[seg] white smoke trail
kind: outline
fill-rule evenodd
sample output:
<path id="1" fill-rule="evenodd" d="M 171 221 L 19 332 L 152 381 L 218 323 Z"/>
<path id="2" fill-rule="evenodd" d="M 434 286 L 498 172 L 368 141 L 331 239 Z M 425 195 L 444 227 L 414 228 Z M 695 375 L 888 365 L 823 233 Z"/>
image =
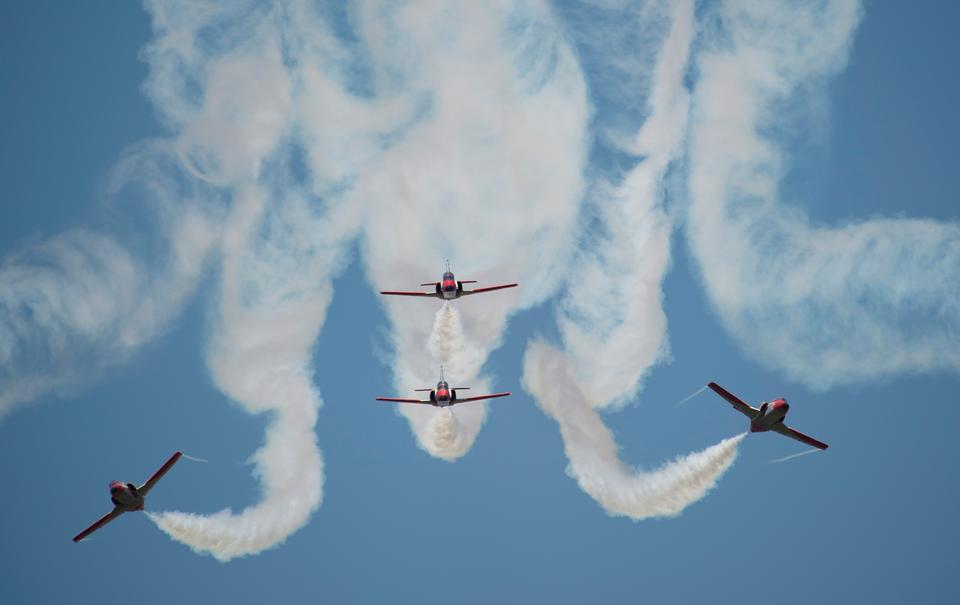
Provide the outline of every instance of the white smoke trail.
<path id="1" fill-rule="evenodd" d="M 695 397 L 704 392 L 707 388 L 707 385 L 699 389 L 676 403 L 673 407 L 679 407 L 684 404 L 691 400 Z"/>
<path id="2" fill-rule="evenodd" d="M 433 329 L 427 343 L 427 350 L 439 363 L 443 364 L 448 374 L 449 381 L 455 383 L 464 376 L 473 376 L 479 373 L 485 360 L 485 353 L 467 341 L 464 333 L 461 313 L 450 303 L 445 302 L 436 314 Z"/>
<path id="3" fill-rule="evenodd" d="M 170 60 L 182 66 L 196 63 L 198 73 L 188 74 L 203 84 L 202 103 L 158 101 L 183 121 L 179 147 L 198 178 L 229 188 L 233 198 L 222 237 L 220 297 L 212 318 L 215 324 L 206 360 L 216 386 L 251 413 L 272 413 L 264 445 L 252 456 L 262 485 L 261 501 L 237 514 L 228 509 L 208 516 L 170 511 L 150 517 L 171 537 L 223 561 L 275 547 L 304 525 L 322 501 L 323 465 L 314 430 L 321 399 L 312 381 L 312 350 L 332 296 L 332 282 L 360 222 L 361 208 L 328 179 L 351 177 L 346 169 L 331 170 L 317 152 L 316 109 L 302 98 L 309 92 L 312 102 L 328 111 L 328 138 L 353 138 L 362 150 L 368 130 L 344 104 L 342 92 L 310 58 L 308 40 L 324 34 L 322 19 L 301 4 L 239 14 L 212 8 L 195 18 L 219 25 L 226 39 L 242 30 L 244 43 L 238 48 L 228 46 L 226 55 L 196 60 L 194 38 L 201 26 L 194 20 L 181 24 L 174 15 L 178 7 L 153 4 L 159 39 L 153 46 L 154 77 L 171 78 Z M 308 151 L 298 160 L 299 147 Z"/>
<path id="4" fill-rule="evenodd" d="M 399 381 L 400 389 L 421 388 L 434 384 L 442 364 L 448 382 L 454 387 L 478 375 L 486 358 L 486 353 L 469 342 L 465 337 L 459 311 L 451 304 L 444 302 L 435 315 L 433 328 L 430 335 L 424 344 L 431 358 L 427 361 L 422 355 L 414 360 L 419 363 L 418 372 L 405 371 L 406 381 Z M 440 409 L 430 406 L 411 405 L 398 408 L 408 420 L 420 447 L 433 456 L 452 462 L 467 453 L 473 444 L 486 416 L 486 407 L 482 401 L 459 406 L 454 409 Z M 429 375 L 430 370 L 435 381 L 417 383 L 417 375 Z M 484 388 L 485 382 L 473 382 L 472 388 Z M 405 367 L 404 360 L 397 360 L 398 367 Z"/>
<path id="5" fill-rule="evenodd" d="M 644 374 L 668 351 L 666 318 L 662 304 L 662 282 L 669 267 L 672 222 L 664 208 L 664 179 L 674 159 L 680 153 L 686 128 L 688 96 L 683 84 L 694 27 L 692 0 L 657 5 L 656 9 L 665 11 L 669 30 L 655 56 L 657 60 L 650 71 L 646 118 L 630 143 L 625 136 L 617 136 L 619 144 L 640 160 L 618 184 L 602 181 L 594 185 L 592 198 L 601 232 L 588 249 L 583 250 L 573 270 L 558 320 L 564 343 L 574 363 L 581 388 L 595 407 L 625 402 L 637 392 Z M 655 19 L 654 7 L 644 7 L 646 19 Z M 637 23 L 633 26 L 639 28 L 639 15 L 630 15 Z"/>
<path id="6" fill-rule="evenodd" d="M 470 450 L 485 420 L 487 408 L 485 402 L 477 402 L 451 409 L 441 409 L 417 406 L 406 415 L 414 428 L 426 418 L 429 424 L 421 430 L 413 429 L 420 445 L 432 455 L 452 462 Z M 468 342 L 464 335 L 460 312 L 446 301 L 436 315 L 433 329 L 427 343 L 427 349 L 436 362 L 444 367 L 445 377 L 450 385 L 454 387 L 473 378 L 473 388 L 485 388 L 485 381 L 475 381 L 487 357 L 485 352 Z M 421 435 L 426 436 L 427 441 L 420 441 Z"/>
<path id="7" fill-rule="evenodd" d="M 779 182 L 786 170 L 783 150 L 777 136 L 798 119 L 793 109 L 817 104 L 797 101 L 822 96 L 824 80 L 843 69 L 862 10 L 856 1 L 789 2 L 789 10 L 762 0 L 728 0 L 719 4 L 697 64 L 700 75 L 696 85 L 690 149 L 688 238 L 711 302 L 723 322 L 745 351 L 762 363 L 784 370 L 790 378 L 820 389 L 836 384 L 857 382 L 894 373 L 960 369 L 960 224 L 919 219 L 877 218 L 831 227 L 815 225 L 800 209 L 780 203 Z"/>
<path id="8" fill-rule="evenodd" d="M 194 290 L 207 265 L 208 254 L 215 244 L 217 213 L 210 190 L 189 185 L 172 163 L 168 146 L 154 142 L 130 148 L 115 168 L 110 179 L 110 205 L 124 219 L 143 213 L 153 222 L 151 232 L 139 231 L 137 239 L 80 229 L 32 244 L 0 262 L 0 417 L 18 404 L 35 399 L 51 391 L 59 393 L 89 381 L 104 368 L 126 360 L 143 344 L 163 332 Z"/>
<path id="9" fill-rule="evenodd" d="M 169 512 L 152 517 L 161 529 L 198 552 L 209 552 L 221 562 L 276 546 L 304 524 L 322 500 L 322 462 L 313 429 L 321 400 L 312 383 L 311 350 L 324 320 L 332 292 L 330 277 L 340 252 L 335 240 L 309 251 L 264 249 L 250 239 L 257 222 L 247 220 L 254 212 L 240 204 L 236 216 L 240 224 L 228 226 L 218 329 L 208 351 L 208 363 L 217 386 L 252 413 L 274 411 L 264 445 L 253 457 L 261 479 L 263 495 L 260 502 L 235 515 L 228 509 L 212 515 Z M 294 211 L 282 229 L 288 233 L 300 229 L 330 232 L 330 227 L 319 220 L 304 225 L 305 216 Z M 270 285 L 254 303 L 249 300 L 249 292 Z M 294 262 L 285 270 L 274 256 L 278 254 Z M 274 270 L 268 274 L 250 270 L 261 264 Z M 257 193 L 250 193 L 251 206 L 259 202 Z M 256 284 L 260 280 L 268 280 L 270 284 Z"/>
<path id="10" fill-rule="evenodd" d="M 447 257 L 459 279 L 477 279 L 482 284 L 521 282 L 520 288 L 462 299 L 453 303 L 462 313 L 463 346 L 471 359 L 461 368 L 451 367 L 451 378 L 480 386 L 477 375 L 489 352 L 499 346 L 510 313 L 543 301 L 557 290 L 575 242 L 573 235 L 583 189 L 584 146 L 587 140 L 589 111 L 580 67 L 543 2 L 465 2 L 437 5 L 405 3 L 386 11 L 369 7 L 361 11 L 377 89 L 406 100 L 418 110 L 410 123 L 357 184 L 358 194 L 371 204 L 362 242 L 367 275 L 378 288 L 405 289 L 438 278 Z M 423 355 L 424 343 L 431 339 L 430 303 L 422 299 L 384 300 L 392 330 L 395 387 L 401 389 L 436 381 L 437 363 Z M 449 414 L 407 406 L 398 409 L 407 417 L 420 445 L 432 454 L 449 459 L 467 452 L 485 419 L 485 405 L 464 405 Z M 437 438 L 458 435 L 443 448 L 434 447 Z"/>
<path id="11" fill-rule="evenodd" d="M 669 241 L 672 224 L 663 206 L 665 174 L 683 146 L 688 99 L 683 83 L 693 31 L 693 2 L 673 2 L 666 7 L 670 26 L 651 71 L 647 116 L 629 149 L 643 159 L 617 184 L 602 183 L 594 189 L 593 198 L 603 235 L 599 243 L 578 258 L 559 318 L 566 354 L 537 341 L 528 346 L 524 366 L 524 384 L 542 410 L 558 422 L 569 462 L 568 472 L 608 513 L 637 519 L 675 515 L 707 493 L 735 459 L 738 446 L 744 435 L 730 438 L 704 450 L 681 457 L 653 472 L 635 471 L 619 460 L 617 443 L 594 408 L 624 401 L 635 394 L 645 373 L 666 353 L 666 317 L 662 307 L 662 281 L 669 264 Z"/>
<path id="12" fill-rule="evenodd" d="M 704 450 L 680 457 L 652 472 L 630 469 L 618 458 L 618 447 L 610 431 L 582 392 L 566 355 L 541 342 L 534 342 L 528 348 L 524 362 L 524 386 L 534 397 L 541 409 L 558 423 L 569 462 L 568 472 L 578 483 L 583 491 L 592 497 L 610 514 L 626 516 L 638 520 L 650 517 L 678 515 L 687 506 L 705 496 L 736 458 L 738 446 L 746 433 L 725 440 Z"/>
<path id="13" fill-rule="evenodd" d="M 815 453 L 821 452 L 822 450 L 814 448 L 805 451 L 784 457 L 776 459 L 770 460 L 769 463 L 780 463 L 803 456 Z"/>

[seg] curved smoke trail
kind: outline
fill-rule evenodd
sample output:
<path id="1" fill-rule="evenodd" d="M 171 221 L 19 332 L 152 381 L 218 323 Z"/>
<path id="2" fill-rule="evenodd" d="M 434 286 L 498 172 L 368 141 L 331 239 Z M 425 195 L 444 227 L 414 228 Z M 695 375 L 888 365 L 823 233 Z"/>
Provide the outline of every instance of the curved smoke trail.
<path id="1" fill-rule="evenodd" d="M 657 58 L 651 67 L 641 67 L 623 79 L 648 86 L 647 111 L 638 117 L 626 111 L 616 114 L 617 129 L 639 122 L 635 137 L 611 136 L 613 143 L 640 158 L 627 173 L 607 176 L 593 184 L 591 195 L 600 233 L 594 246 L 581 252 L 573 268 L 568 289 L 561 303 L 558 321 L 566 351 L 561 352 L 539 341 L 528 345 L 524 365 L 523 384 L 542 410 L 558 423 L 569 463 L 568 472 L 586 492 L 609 513 L 637 519 L 675 515 L 705 495 L 735 460 L 742 434 L 700 451 L 682 456 L 653 472 L 632 470 L 619 459 L 617 443 L 595 408 L 621 404 L 637 393 L 644 375 L 667 353 L 666 318 L 662 303 L 662 282 L 670 263 L 671 217 L 664 207 L 666 174 L 682 151 L 689 99 L 683 81 L 694 31 L 691 0 L 643 7 L 649 19 L 670 24 L 667 34 L 655 40 L 660 47 L 650 54 Z M 642 27 L 629 6 L 619 26 L 629 30 Z M 611 36 L 615 40 L 636 35 L 631 32 Z"/>
<path id="2" fill-rule="evenodd" d="M 657 516 L 679 515 L 688 505 L 704 497 L 733 463 L 737 455 L 737 448 L 746 434 L 737 435 L 701 451 L 682 456 L 654 471 L 635 470 L 626 466 L 619 458 L 617 445 L 611 432 L 580 389 L 569 360 L 565 354 L 543 343 L 535 342 L 528 347 L 524 362 L 524 386 L 534 397 L 541 409 L 559 425 L 569 463 L 568 472 L 585 492 L 595 500 L 610 514 L 626 516 L 636 520 Z"/>
<path id="3" fill-rule="evenodd" d="M 687 237 L 712 306 L 743 350 L 763 364 L 781 369 L 791 378 L 819 389 L 900 373 L 960 369 L 960 223 L 906 218 L 873 218 L 836 226 L 816 225 L 801 209 L 781 203 L 780 180 L 787 171 L 784 150 L 778 134 L 797 122 L 796 108 L 818 105 L 805 100 L 824 94 L 824 82 L 845 67 L 862 10 L 858 1 L 832 0 L 814 3 L 791 3 L 788 12 L 757 0 L 729 0 L 717 4 L 710 17 L 717 26 L 710 30 L 697 61 L 699 76 L 694 89 L 688 182 L 690 197 Z"/>
<path id="4" fill-rule="evenodd" d="M 338 123 L 327 136 L 352 138 L 360 148 L 371 133 L 344 104 L 339 87 L 309 61 L 308 45 L 293 42 L 324 32 L 324 20 L 301 5 L 236 13 L 230 8 L 211 10 L 184 21 L 174 5 L 152 4 L 158 36 L 151 48 L 152 91 L 159 80 L 183 78 L 202 83 L 202 104 L 155 95 L 154 100 L 183 124 L 178 145 L 195 178 L 228 190 L 231 197 L 221 236 L 219 297 L 211 315 L 214 326 L 207 348 L 207 364 L 216 387 L 251 414 L 271 414 L 264 445 L 252 456 L 263 492 L 259 502 L 236 514 L 229 509 L 207 516 L 173 511 L 150 516 L 171 537 L 222 561 L 259 552 L 279 544 L 305 524 L 322 501 L 323 465 L 314 430 L 321 399 L 312 379 L 313 348 L 333 295 L 332 281 L 357 230 L 361 208 L 341 188 L 331 187 L 326 157 L 314 152 L 318 106 Z M 240 47 L 228 47 L 222 56 L 195 57 L 198 46 L 192 43 L 201 23 L 217 23 L 228 36 L 233 28 L 248 29 L 253 16 L 253 28 Z M 162 88 L 165 95 L 178 88 Z"/>

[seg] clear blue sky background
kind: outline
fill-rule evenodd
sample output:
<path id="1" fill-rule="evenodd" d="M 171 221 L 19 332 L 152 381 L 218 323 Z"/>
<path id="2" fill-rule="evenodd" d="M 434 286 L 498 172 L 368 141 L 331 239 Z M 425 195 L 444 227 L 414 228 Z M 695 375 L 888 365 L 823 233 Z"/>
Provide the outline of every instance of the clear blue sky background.
<path id="1" fill-rule="evenodd" d="M 261 444 L 265 419 L 248 416 L 211 386 L 202 358 L 209 290 L 204 287 L 167 334 L 70 397 L 45 397 L 0 419 L 0 531 L 0 603 L 81 603 L 123 598 L 145 603 L 306 601 L 455 603 L 534 602 L 575 603 L 783 602 L 955 603 L 958 477 L 953 442 L 960 426 L 956 375 L 901 377 L 816 394 L 748 360 L 717 322 L 685 257 L 685 244 L 677 234 L 674 265 L 664 285 L 673 361 L 654 370 L 639 403 L 607 417 L 630 463 L 648 467 L 744 430 L 744 420 L 708 393 L 677 409 L 670 405 L 713 378 L 752 402 L 786 394 L 795 426 L 832 444 L 830 451 L 780 464 L 767 463 L 803 448 L 777 436 L 751 436 L 717 490 L 675 519 L 638 522 L 608 516 L 563 473 L 567 463 L 556 427 L 519 387 L 522 354 L 529 336 L 553 330 L 549 307 L 517 315 L 489 366 L 515 397 L 497 403 L 472 452 L 452 465 L 418 451 L 405 420 L 370 400 L 391 391 L 391 376 L 374 351 L 384 348 L 386 327 L 379 302 L 354 263 L 336 283 L 336 295 L 317 348 L 315 377 L 325 401 L 316 430 L 326 463 L 325 501 L 308 525 L 276 550 L 222 564 L 172 541 L 141 515 L 127 515 L 80 546 L 69 538 L 109 509 L 107 483 L 111 478 L 140 482 L 176 448 L 210 463 L 182 462 L 151 495 L 150 508 L 213 512 L 229 505 L 236 511 L 257 500 L 257 485 L 244 461 Z M 132 2 L 11 2 L 0 5 L 0 175 L 0 258 L 33 240 L 102 221 L 102 182 L 125 146 L 164 132 L 139 89 L 147 72 L 137 53 L 150 37 L 149 17 Z M 829 87 L 830 124 L 824 135 L 796 150 L 786 192 L 809 203 L 811 216 L 827 223 L 881 214 L 957 220 L 957 107 L 958 4 L 941 2 L 870 2 L 847 69 Z"/>

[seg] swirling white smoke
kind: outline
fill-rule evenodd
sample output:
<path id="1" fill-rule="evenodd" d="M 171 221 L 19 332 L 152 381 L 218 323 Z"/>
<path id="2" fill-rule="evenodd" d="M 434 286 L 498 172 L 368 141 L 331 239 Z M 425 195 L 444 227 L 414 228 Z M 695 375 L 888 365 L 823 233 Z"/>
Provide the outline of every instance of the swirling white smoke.
<path id="1" fill-rule="evenodd" d="M 149 253 L 122 235 L 76 230 L 13 254 L 0 265 L 0 413 L 122 361 L 160 334 L 207 274 L 218 280 L 206 360 L 216 387 L 249 412 L 272 415 L 264 446 L 253 456 L 263 488 L 261 501 L 240 513 L 164 513 L 152 517 L 171 536 L 224 561 L 276 546 L 305 523 L 323 500 L 323 465 L 313 429 L 321 399 L 311 374 L 313 348 L 333 295 L 332 282 L 356 241 L 371 283 L 401 288 L 432 279 L 449 256 L 461 278 L 522 281 L 518 289 L 443 305 L 431 321 L 422 300 L 388 300 L 395 387 L 403 389 L 432 383 L 442 362 L 451 381 L 489 388 L 481 373 L 488 356 L 502 341 L 509 316 L 557 296 L 562 348 L 537 341 L 527 346 L 523 385 L 560 428 L 573 477 L 609 512 L 637 519 L 678 513 L 709 490 L 735 459 L 739 435 L 650 472 L 637 472 L 622 462 L 597 409 L 621 405 L 636 396 L 645 375 L 669 353 L 661 284 L 670 266 L 670 235 L 682 225 L 709 298 L 724 324 L 740 342 L 760 343 L 755 355 L 818 387 L 891 373 L 960 367 L 957 351 L 960 227 L 925 220 L 877 219 L 839 228 L 812 227 L 801 214 L 781 208 L 776 192 L 783 159 L 767 127 L 787 96 L 842 69 L 861 12 L 856 1 L 789 2 L 789 20 L 763 0 L 727 0 L 708 5 L 695 17 L 694 2 L 544 3 L 352 4 L 339 20 L 308 2 L 230 4 L 150 0 L 155 36 L 144 54 L 151 69 L 145 90 L 173 134 L 168 141 L 145 143 L 127 152 L 115 170 L 112 190 L 118 200 L 137 200 L 153 216 Z M 486 418 L 485 404 L 444 409 L 401 407 L 421 449 L 451 462 L 469 452 Z M 612 13 L 599 30 L 584 29 L 580 18 L 601 11 Z"/>

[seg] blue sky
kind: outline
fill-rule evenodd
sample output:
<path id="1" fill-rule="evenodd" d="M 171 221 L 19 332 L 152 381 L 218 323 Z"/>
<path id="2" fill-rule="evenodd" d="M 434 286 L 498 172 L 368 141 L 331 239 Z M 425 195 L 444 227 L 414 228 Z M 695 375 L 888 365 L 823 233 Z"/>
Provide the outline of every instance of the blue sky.
<path id="1" fill-rule="evenodd" d="M 208 462 L 181 461 L 150 496 L 149 508 L 209 514 L 259 503 L 264 492 L 248 460 L 263 445 L 271 414 L 250 414 L 228 368 L 212 379 L 221 346 L 243 341 L 224 318 L 226 261 L 202 259 L 193 290 L 168 300 L 165 216 L 197 209 L 210 224 L 228 222 L 242 195 L 231 154 L 219 157 L 224 182 L 192 184 L 189 170 L 121 161 L 144 140 L 186 140 L 186 133 L 271 85 L 228 87 L 224 109 L 211 102 L 198 118 L 188 104 L 203 94 L 187 85 L 178 107 L 144 85 L 155 66 L 142 51 L 156 34 L 145 9 L 129 3 L 4 5 L 0 474 L 5 494 L 0 602 L 92 602 L 112 590 L 133 590 L 145 604 L 210 600 L 257 603 L 274 597 L 338 602 L 951 602 L 950 571 L 956 566 L 952 440 L 960 416 L 956 406 L 956 266 L 890 276 L 872 270 L 869 254 L 856 256 L 861 271 L 834 297 L 793 308 L 778 293 L 807 292 L 791 280 L 790 263 L 770 252 L 758 266 L 786 266 L 787 271 L 753 282 L 749 269 L 734 274 L 758 299 L 728 297 L 703 274 L 709 233 L 696 209 L 726 201 L 698 197 L 693 186 L 710 150 L 702 148 L 710 73 L 699 61 L 724 45 L 706 37 L 722 10 L 714 3 L 696 3 L 697 36 L 683 83 L 694 101 L 685 143 L 666 156 L 664 210 L 669 264 L 651 267 L 663 273 L 664 348 L 640 349 L 618 359 L 594 349 L 603 366 L 624 370 L 644 386 L 578 376 L 588 400 L 595 387 L 626 394 L 600 416 L 614 433 L 623 463 L 652 470 L 746 429 L 743 420 L 709 392 L 672 406 L 710 379 L 753 402 L 785 395 L 791 402 L 790 423 L 832 445 L 827 452 L 772 465 L 803 446 L 769 434 L 749 436 L 714 490 L 687 505 L 680 516 L 637 520 L 610 515 L 566 471 L 570 462 L 549 402 L 535 401 L 524 381 L 524 360 L 531 340 L 545 338 L 581 367 L 593 367 L 556 326 L 571 307 L 589 316 L 609 309 L 547 289 L 541 301 L 533 285 L 643 266 L 650 256 L 608 259 L 591 269 L 589 255 L 541 271 L 537 248 L 516 246 L 525 232 L 508 233 L 511 250 L 488 263 L 482 252 L 498 240 L 484 218 L 518 199 L 497 190 L 528 191 L 523 174 L 546 174 L 584 156 L 580 179 L 533 180 L 550 208 L 576 203 L 577 213 L 549 215 L 545 225 L 565 234 L 564 225 L 585 226 L 577 250 L 602 250 L 609 190 L 655 156 L 623 144 L 652 114 L 645 91 L 666 35 L 666 9 L 625 6 L 617 17 L 565 3 L 512 20 L 521 37 L 515 55 L 523 91 L 543 88 L 545 96 L 507 98 L 502 105 L 527 116 L 516 123 L 489 109 L 492 121 L 527 135 L 537 113 L 558 97 L 561 115 L 584 131 L 559 132 L 555 147 L 581 140 L 566 156 L 537 144 L 519 175 L 478 185 L 494 199 L 475 200 L 470 174 L 497 171 L 530 137 L 473 154 L 488 142 L 458 121 L 500 103 L 503 89 L 482 79 L 501 72 L 483 63 L 462 67 L 494 92 L 477 103 L 448 102 L 460 61 L 476 57 L 455 44 L 442 62 L 428 53 L 417 22 L 395 48 L 420 47 L 426 76 L 400 60 L 379 70 L 376 28 L 351 32 L 362 11 L 327 18 L 335 25 L 305 65 L 345 39 L 349 60 L 333 63 L 361 118 L 356 133 L 323 118 L 355 115 L 325 96 L 316 131 L 305 109 L 299 126 L 314 134 L 269 154 L 256 179 L 269 185 L 268 217 L 284 226 L 287 193 L 316 208 L 321 226 L 334 209 L 361 205 L 371 214 L 355 220 L 350 211 L 343 220 L 348 237 L 315 293 L 309 259 L 323 257 L 328 241 L 258 249 L 266 276 L 252 278 L 246 296 L 269 298 L 274 275 L 320 328 L 309 352 L 310 379 L 323 401 L 313 428 L 323 458 L 322 503 L 281 545 L 223 563 L 169 538 L 143 515 L 126 515 L 82 544 L 69 538 L 109 509 L 107 481 L 143 481 L 176 448 Z M 824 228 L 859 226 L 876 217 L 937 220 L 931 233 L 956 249 L 952 143 L 960 133 L 949 76 L 958 53 L 952 27 L 958 9 L 942 4 L 866 3 L 845 64 L 803 80 L 771 113 L 790 127 L 773 138 L 785 159 L 777 202 Z M 467 335 L 491 353 L 471 386 L 512 390 L 512 398 L 492 402 L 475 442 L 460 454 L 431 453 L 426 435 L 373 399 L 432 377 L 433 358 L 418 357 L 438 306 L 432 300 L 385 306 L 379 287 L 407 288 L 441 271 L 444 251 L 424 239 L 381 249 L 372 236 L 383 224 L 423 223 L 424 233 L 455 225 L 458 236 L 448 241 L 459 278 L 519 280 L 524 297 L 460 300 Z M 31 280 L 78 283 L 49 245 L 69 232 L 105 234 L 155 279 L 137 283 L 141 295 L 172 302 L 170 315 L 140 314 L 134 297 L 105 273 L 89 273 L 124 318 L 160 318 L 129 348 L 114 343 L 131 332 L 108 316 L 93 335 L 38 319 L 45 308 Z M 204 38 L 210 64 L 241 48 L 263 11 L 230 16 Z M 438 164 L 452 184 L 424 168 L 442 214 L 395 216 L 377 200 L 419 192 L 421 163 Z M 617 334 L 646 334 L 655 316 L 624 322 L 586 342 L 615 343 Z M 196 206 L 150 197 L 136 183 L 162 183 L 175 193 L 214 201 Z M 226 149 L 259 132 L 213 128 L 195 136 Z M 565 50 L 578 58 L 588 113 L 564 80 Z M 793 317 L 830 350 L 811 358 Z M 60 381 L 8 403 L 33 375 Z M 273 496 L 301 500 L 310 485 L 283 482 Z M 449 136 L 439 149 L 421 143 L 418 125 Z M 897 329 L 869 333 L 860 319 L 881 316 Z M 502 219 L 542 220 L 533 203 Z M 639 58 L 635 71 L 609 59 L 616 54 Z M 875 292 L 907 288 L 907 303 Z M 318 317 L 309 314 L 332 292 L 330 307 Z M 842 279 L 819 271 L 825 289 Z"/>

